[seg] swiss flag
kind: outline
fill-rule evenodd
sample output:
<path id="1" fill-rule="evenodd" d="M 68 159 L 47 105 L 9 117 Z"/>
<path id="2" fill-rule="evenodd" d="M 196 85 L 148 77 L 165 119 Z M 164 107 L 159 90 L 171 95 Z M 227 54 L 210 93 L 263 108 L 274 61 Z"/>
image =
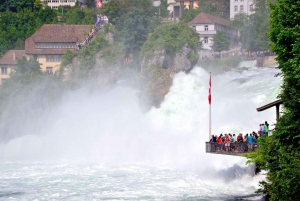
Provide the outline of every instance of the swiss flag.
<path id="1" fill-rule="evenodd" d="M 209 84 L 209 88 L 208 101 L 210 105 L 211 103 L 211 76 L 210 74 Z"/>
<path id="2" fill-rule="evenodd" d="M 102 0 L 97 0 L 97 8 L 102 8 L 103 4 L 102 6 Z"/>

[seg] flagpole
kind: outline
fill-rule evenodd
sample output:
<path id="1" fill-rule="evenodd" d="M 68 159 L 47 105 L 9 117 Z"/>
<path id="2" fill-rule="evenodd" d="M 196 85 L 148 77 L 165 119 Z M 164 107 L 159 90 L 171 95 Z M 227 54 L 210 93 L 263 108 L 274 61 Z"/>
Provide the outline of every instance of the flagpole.
<path id="1" fill-rule="evenodd" d="M 210 89 L 209 88 L 210 92 L 209 90 L 209 97 L 210 95 L 209 99 L 210 97 L 209 104 L 209 139 L 207 140 L 210 140 L 211 136 L 211 71 L 210 74 L 210 79 L 209 83 L 210 87 L 209 85 Z"/>

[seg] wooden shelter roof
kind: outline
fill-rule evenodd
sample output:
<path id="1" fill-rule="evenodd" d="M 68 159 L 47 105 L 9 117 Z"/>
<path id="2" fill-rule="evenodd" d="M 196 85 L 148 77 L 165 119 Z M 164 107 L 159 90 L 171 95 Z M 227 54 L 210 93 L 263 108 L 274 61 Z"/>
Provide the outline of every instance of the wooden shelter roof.
<path id="1" fill-rule="evenodd" d="M 263 111 L 277 105 L 283 104 L 283 102 L 280 98 L 279 100 L 277 100 L 273 102 L 267 104 L 258 108 L 257 109 L 258 112 Z"/>

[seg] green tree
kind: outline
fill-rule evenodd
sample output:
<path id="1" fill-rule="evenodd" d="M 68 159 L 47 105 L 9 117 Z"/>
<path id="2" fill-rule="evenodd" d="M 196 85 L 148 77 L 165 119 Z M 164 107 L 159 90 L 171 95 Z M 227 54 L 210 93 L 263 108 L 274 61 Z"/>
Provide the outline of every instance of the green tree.
<path id="1" fill-rule="evenodd" d="M 175 56 L 181 49 L 182 51 L 183 46 L 187 44 L 190 47 L 196 51 L 201 47 L 201 43 L 199 43 L 199 34 L 185 23 L 166 23 L 156 28 L 153 33 L 149 36 L 147 40 L 143 45 L 141 52 L 141 57 L 151 58 L 151 56 L 155 50 L 163 49 L 171 56 Z"/>
<path id="2" fill-rule="evenodd" d="M 94 0 L 86 0 L 87 7 L 90 8 L 95 8 L 96 6 L 96 1 Z"/>
<path id="3" fill-rule="evenodd" d="M 269 3 L 271 3 L 275 1 L 276 0 L 256 0 L 255 9 L 255 13 L 251 15 L 251 21 L 252 19 L 254 25 L 252 31 L 253 29 L 253 35 L 255 39 L 254 44 L 257 50 L 264 50 L 269 49 L 270 42 L 267 32 L 268 34 L 269 26 L 270 28 L 269 17 L 270 11 L 269 7 Z"/>
<path id="4" fill-rule="evenodd" d="M 199 10 L 200 9 L 184 9 L 182 16 L 180 17 L 180 21 L 187 23 L 191 21 L 193 19 L 200 13 Z"/>
<path id="5" fill-rule="evenodd" d="M 229 19 L 230 15 L 230 0 L 210 0 L 204 1 L 200 0 L 198 1 L 199 9 L 199 13 L 202 12 L 203 12 L 219 16 L 224 18 Z"/>
<path id="6" fill-rule="evenodd" d="M 210 0 L 206 1 L 199 1 L 198 4 L 199 8 L 199 12 L 203 12 L 211 14 L 216 14 L 216 10 L 214 6 L 214 2 L 213 0 Z"/>
<path id="7" fill-rule="evenodd" d="M 142 10 L 137 8 L 132 8 L 132 10 L 125 15 L 121 23 L 119 23 L 119 27 L 121 36 L 124 42 L 126 49 L 130 51 L 130 52 L 137 53 L 144 42 L 146 41 L 148 33 L 152 30 L 149 30 L 151 22 L 151 18 Z"/>
<path id="8" fill-rule="evenodd" d="M 169 13 L 170 14 L 168 9 L 166 8 L 168 8 L 168 4 L 167 0 L 162 0 L 161 3 L 161 5 L 157 8 L 159 9 L 158 14 L 159 12 L 160 17 L 164 18 L 169 17 Z"/>
<path id="9" fill-rule="evenodd" d="M 106 3 L 103 5 L 103 9 L 101 9 L 101 13 L 105 14 L 109 19 L 109 22 L 115 26 L 121 17 L 123 13 L 123 9 L 122 8 L 123 2 L 122 2 L 118 0 L 111 0 L 110 2 Z"/>
<path id="10" fill-rule="evenodd" d="M 25 8 L 20 11 L 16 13 L 17 12 L 6 11 L 1 13 L 0 22 L 0 56 L 2 56 L 7 50 L 12 49 L 18 49 L 24 47 L 24 41 L 45 23 L 52 23 L 56 22 L 56 12 L 48 7 L 44 8 L 40 8 L 40 10 L 35 10 L 33 13 L 29 8 Z"/>
<path id="11" fill-rule="evenodd" d="M 214 35 L 213 40 L 213 45 L 211 47 L 215 52 L 219 52 L 220 54 L 220 52 L 225 50 L 229 50 L 230 43 L 228 39 L 223 32 L 219 31 L 216 31 L 218 32 Z"/>
<path id="12" fill-rule="evenodd" d="M 280 0 L 273 4 L 270 4 L 271 13 L 270 14 L 270 26 L 269 35 L 271 42 L 271 50 L 277 54 L 278 67 L 281 71 L 283 75 L 283 79 L 282 90 L 279 96 L 282 100 L 284 104 L 284 111 L 277 124 L 272 136 L 261 142 L 261 147 L 258 152 L 249 156 L 252 162 L 258 161 L 263 170 L 267 170 L 267 181 L 262 181 L 261 184 L 262 189 L 260 190 L 269 196 L 271 201 L 291 201 L 300 200 L 300 140 L 300 96 L 299 92 L 300 88 L 300 30 L 299 22 L 300 14 L 300 6 L 298 1 Z"/>
<path id="13" fill-rule="evenodd" d="M 268 4 L 270 1 L 261 0 L 257 0 L 256 3 L 255 13 L 248 16 L 244 13 L 240 13 L 236 14 L 232 20 L 231 19 L 230 25 L 236 29 L 240 30 L 240 41 L 242 44 L 242 48 L 253 51 L 261 50 L 265 50 L 269 49 L 270 41 L 268 37 L 269 21 L 269 8 Z"/>
<path id="14" fill-rule="evenodd" d="M 64 88 L 60 81 L 54 76 L 43 75 L 40 69 L 40 64 L 36 61 L 32 59 L 28 60 L 24 58 L 18 61 L 18 67 L 10 74 L 10 78 L 5 80 L 5 81 L 0 87 L 0 118 L 1 126 L 0 131 L 1 141 L 9 139 L 18 136 L 26 134 L 26 130 L 31 134 L 37 131 L 35 129 L 39 123 L 43 125 L 43 122 L 39 122 L 40 117 L 45 109 L 52 105 L 60 98 Z"/>
<path id="15" fill-rule="evenodd" d="M 234 16 L 234 18 L 230 20 L 229 24 L 231 27 L 236 29 L 237 30 L 243 30 L 247 25 L 249 20 L 249 16 L 245 13 L 242 12 L 238 13 Z"/>
<path id="16" fill-rule="evenodd" d="M 14 70 L 16 74 L 24 74 L 28 73 L 41 74 L 42 72 L 40 66 L 40 65 L 36 60 L 32 59 L 27 60 L 27 58 L 25 57 L 21 58 L 23 59 L 18 60 L 18 68 Z"/>
<path id="17" fill-rule="evenodd" d="M 139 56 L 138 55 L 141 47 L 146 40 L 149 33 L 153 32 L 155 28 L 160 24 L 160 20 L 154 17 L 155 15 L 155 9 L 152 5 L 152 0 L 124 0 L 123 9 L 123 13 L 117 23 L 116 27 L 119 32 L 118 37 L 124 44 L 127 52 L 132 53 L 134 58 L 134 62 L 138 63 Z"/>
<path id="18" fill-rule="evenodd" d="M 21 11 L 21 10 L 26 8 L 32 11 L 33 11 L 34 7 L 35 0 L 7 0 L 3 2 L 6 7 L 6 9 L 8 9 L 13 12 L 17 12 Z"/>

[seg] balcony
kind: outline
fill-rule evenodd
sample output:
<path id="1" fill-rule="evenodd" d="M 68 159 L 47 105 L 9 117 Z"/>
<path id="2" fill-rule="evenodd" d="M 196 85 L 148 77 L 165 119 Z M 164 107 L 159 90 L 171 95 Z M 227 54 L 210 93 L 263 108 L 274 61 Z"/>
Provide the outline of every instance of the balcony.
<path id="1" fill-rule="evenodd" d="M 215 35 L 216 33 L 216 31 L 214 30 L 208 30 L 206 31 L 197 31 L 197 33 L 199 33 L 201 35 Z"/>
<path id="2" fill-rule="evenodd" d="M 230 143 L 228 150 L 228 151 L 226 150 L 225 143 L 220 144 L 212 142 L 206 142 L 206 153 L 219 154 L 227 155 L 231 155 L 242 156 L 243 154 L 252 152 L 256 151 L 259 147 L 259 145 L 254 143 L 254 144 L 249 143 L 245 142 L 239 143 L 238 142 Z"/>

